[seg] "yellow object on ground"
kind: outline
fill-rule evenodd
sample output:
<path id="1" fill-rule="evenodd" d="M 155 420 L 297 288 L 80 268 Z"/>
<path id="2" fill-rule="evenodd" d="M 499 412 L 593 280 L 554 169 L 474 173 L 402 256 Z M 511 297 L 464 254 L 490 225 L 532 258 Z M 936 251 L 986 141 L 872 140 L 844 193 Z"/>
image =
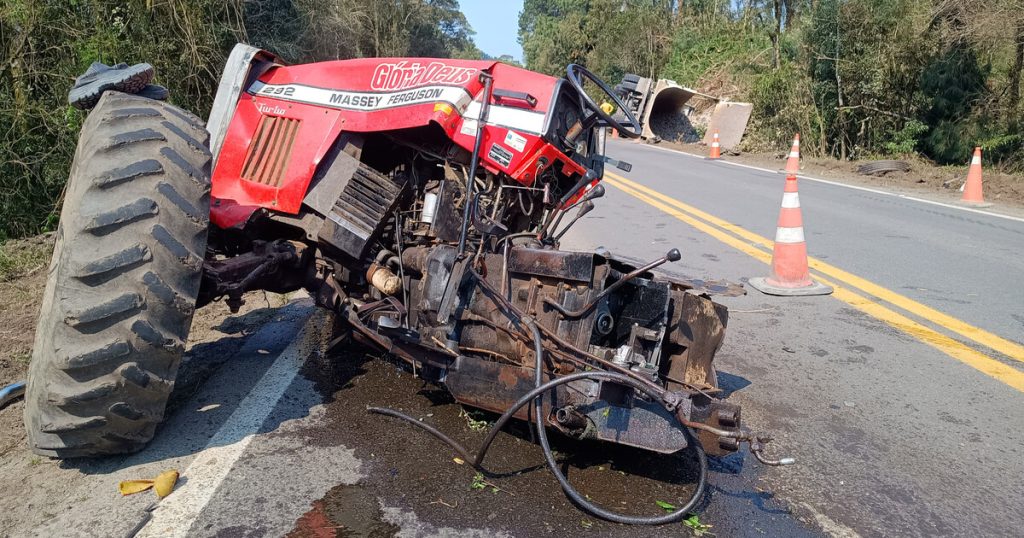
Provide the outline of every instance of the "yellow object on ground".
<path id="1" fill-rule="evenodd" d="M 135 480 L 128 480 L 120 482 L 119 487 L 120 493 L 125 496 L 145 491 L 151 488 L 154 488 L 158 498 L 162 499 L 171 493 L 179 477 L 179 473 L 175 470 L 169 470 L 162 473 L 154 480 L 145 479 Z"/>
<path id="2" fill-rule="evenodd" d="M 611 115 L 615 109 L 615 106 L 610 103 L 606 102 L 602 102 L 600 106 L 600 107 L 605 114 Z"/>
<path id="3" fill-rule="evenodd" d="M 175 470 L 169 470 L 160 474 L 155 481 L 155 491 L 159 499 L 162 499 L 171 493 L 179 477 L 179 473 Z"/>
<path id="4" fill-rule="evenodd" d="M 153 487 L 154 483 L 154 480 L 128 480 L 120 482 L 119 486 L 119 490 L 122 495 L 129 495 L 145 491 Z"/>

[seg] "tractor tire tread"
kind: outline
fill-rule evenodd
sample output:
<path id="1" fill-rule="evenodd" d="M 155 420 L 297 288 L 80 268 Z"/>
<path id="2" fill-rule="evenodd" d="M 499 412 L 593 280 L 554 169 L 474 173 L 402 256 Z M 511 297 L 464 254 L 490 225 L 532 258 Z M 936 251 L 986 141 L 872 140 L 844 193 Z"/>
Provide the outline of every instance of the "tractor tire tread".
<path id="1" fill-rule="evenodd" d="M 94 235 L 102 236 L 110 233 L 125 225 L 139 220 L 157 215 L 159 208 L 155 201 L 146 197 L 141 197 L 134 201 L 111 210 L 99 213 L 90 218 L 84 229 Z"/>
<path id="2" fill-rule="evenodd" d="M 84 123 L 70 174 L 30 366 L 25 413 L 30 447 L 38 454 L 66 458 L 128 453 L 141 449 L 153 437 L 173 387 L 198 295 L 208 224 L 211 158 L 201 120 L 164 102 L 116 92 L 105 92 Z"/>

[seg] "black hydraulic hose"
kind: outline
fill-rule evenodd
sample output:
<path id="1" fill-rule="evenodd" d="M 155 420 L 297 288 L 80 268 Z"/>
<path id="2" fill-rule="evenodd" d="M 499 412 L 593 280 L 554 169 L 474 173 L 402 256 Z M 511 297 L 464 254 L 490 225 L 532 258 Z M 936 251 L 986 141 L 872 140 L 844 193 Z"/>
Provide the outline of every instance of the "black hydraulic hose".
<path id="1" fill-rule="evenodd" d="M 690 441 L 698 456 L 699 466 L 699 473 L 697 486 L 689 501 L 683 506 L 675 511 L 661 516 L 630 516 L 608 510 L 593 503 L 575 489 L 561 470 L 551 450 L 543 420 L 541 391 L 537 396 L 534 407 L 535 429 L 546 461 L 550 470 L 560 484 L 565 494 L 581 508 L 597 517 L 619 523 L 637 525 L 656 525 L 681 521 L 697 503 L 703 495 L 706 483 L 707 467 L 707 459 L 699 442 L 690 435 Z M 528 323 L 533 333 L 536 360 L 535 391 L 543 386 L 541 371 L 543 353 L 542 336 L 535 322 L 531 319 Z M 658 395 L 636 383 L 636 388 L 656 398 Z M 614 373 L 618 377 L 625 377 Z"/>
<path id="2" fill-rule="evenodd" d="M 389 408 L 373 407 L 368 407 L 367 410 L 372 413 L 380 414 L 397 418 L 404 420 L 426 431 L 447 444 L 457 452 L 462 457 L 464 461 L 469 462 L 478 470 L 483 471 L 483 469 L 477 467 L 472 456 L 466 448 L 439 430 L 411 416 Z"/>
<path id="3" fill-rule="evenodd" d="M 603 371 L 591 371 L 571 374 L 553 379 L 536 387 L 524 395 L 505 411 L 493 425 L 474 459 L 464 447 L 436 429 L 410 416 L 394 410 L 375 407 L 367 408 L 371 412 L 396 417 L 416 425 L 449 445 L 478 471 L 492 476 L 496 475 L 486 470 L 481 464 L 497 434 L 519 410 L 545 393 L 560 385 L 583 379 L 600 379 L 624 384 L 651 396 L 657 396 L 652 390 L 636 380 L 618 373 Z M 567 496 L 585 511 L 597 517 L 625 524 L 657 525 L 681 521 L 703 496 L 706 483 L 708 465 L 706 455 L 697 440 L 686 430 L 698 458 L 699 468 L 697 485 L 693 495 L 685 505 L 673 512 L 662 516 L 629 516 L 610 511 L 592 503 L 572 487 L 565 475 L 561 472 L 550 448 L 543 421 L 542 406 L 538 404 L 535 409 L 535 427 L 549 468 L 560 484 Z"/>

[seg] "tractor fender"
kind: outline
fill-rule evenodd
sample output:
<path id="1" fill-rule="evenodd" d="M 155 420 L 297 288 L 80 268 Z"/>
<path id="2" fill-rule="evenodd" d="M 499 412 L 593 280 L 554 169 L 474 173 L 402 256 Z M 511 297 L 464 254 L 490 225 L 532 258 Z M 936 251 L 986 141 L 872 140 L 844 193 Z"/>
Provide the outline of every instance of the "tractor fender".
<path id="1" fill-rule="evenodd" d="M 210 135 L 210 147 L 215 166 L 225 136 L 241 94 L 247 88 L 259 77 L 273 66 L 287 65 L 281 58 L 270 52 L 239 42 L 234 47 L 227 60 L 218 87 L 206 127 Z"/>

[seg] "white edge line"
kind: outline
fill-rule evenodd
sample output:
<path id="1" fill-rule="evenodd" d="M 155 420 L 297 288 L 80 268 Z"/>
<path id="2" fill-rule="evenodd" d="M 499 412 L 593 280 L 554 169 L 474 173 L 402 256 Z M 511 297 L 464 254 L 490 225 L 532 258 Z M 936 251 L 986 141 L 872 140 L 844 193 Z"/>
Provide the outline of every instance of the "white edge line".
<path id="1" fill-rule="evenodd" d="M 206 506 L 252 440 L 256 433 L 273 410 L 302 367 L 306 357 L 301 348 L 305 345 L 312 332 L 314 313 L 306 319 L 293 341 L 277 356 L 263 375 L 241 401 L 238 406 L 183 472 L 188 481 L 158 505 L 151 518 L 136 536 L 140 538 L 155 536 L 163 538 L 174 537 L 185 537 Z"/>
<path id="2" fill-rule="evenodd" d="M 1024 223 L 1024 218 L 992 212 L 935 201 L 897 193 L 864 187 L 798 174 L 798 178 L 841 187 L 895 197 L 927 204 L 974 213 L 987 216 L 1005 219 Z M 779 171 L 725 160 L 718 160 L 718 162 L 734 166 L 756 170 L 774 174 Z M 662 151 L 679 154 L 704 160 L 704 157 L 683 151 L 654 145 L 644 145 L 647 147 Z"/>

